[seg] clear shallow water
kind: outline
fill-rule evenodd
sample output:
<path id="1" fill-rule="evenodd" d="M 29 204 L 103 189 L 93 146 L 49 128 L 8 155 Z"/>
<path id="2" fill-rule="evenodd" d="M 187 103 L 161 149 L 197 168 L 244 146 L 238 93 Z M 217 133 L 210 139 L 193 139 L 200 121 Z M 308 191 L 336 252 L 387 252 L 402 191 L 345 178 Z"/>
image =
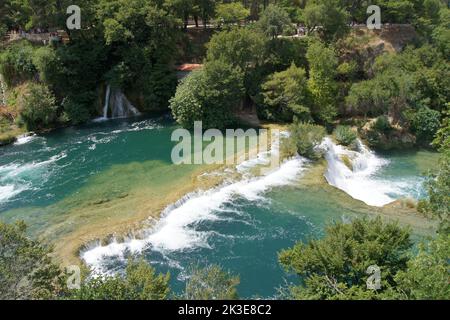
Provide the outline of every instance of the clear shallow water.
<path id="1" fill-rule="evenodd" d="M 129 163 L 135 161 L 161 160 L 169 164 L 172 145 L 170 141 L 171 127 L 168 120 L 137 119 L 110 121 L 90 125 L 80 128 L 69 128 L 58 130 L 46 135 L 29 137 L 20 139 L 15 145 L 0 148 L 0 212 L 25 206 L 45 206 L 56 202 L 73 193 L 86 183 L 89 178 L 109 168 L 113 165 Z"/>
<path id="2" fill-rule="evenodd" d="M 277 288 L 293 280 L 283 272 L 277 261 L 277 253 L 299 241 L 322 235 L 324 224 L 358 214 L 366 214 L 370 208 L 327 185 L 302 185 L 303 178 L 308 172 L 310 164 L 301 159 L 295 159 L 267 177 L 250 177 L 204 193 L 191 194 L 166 210 L 162 218 L 144 239 L 120 242 L 104 247 L 93 247 L 86 259 L 91 265 L 106 271 L 118 271 L 123 269 L 127 250 L 141 253 L 161 272 L 171 271 L 173 288 L 180 293 L 191 265 L 217 263 L 242 277 L 239 292 L 242 297 L 274 297 Z M 83 127 L 60 130 L 48 135 L 28 138 L 15 145 L 0 149 L 0 218 L 9 221 L 20 218 L 32 223 L 37 234 L 46 230 L 48 220 L 57 219 L 66 206 L 66 200 L 76 196 L 75 209 L 105 194 L 127 192 L 135 186 L 158 185 L 169 179 L 167 167 L 171 173 L 170 155 L 173 145 L 170 141 L 170 134 L 175 127 L 169 120 L 137 118 L 128 120 L 108 121 Z M 435 164 L 436 155 L 426 152 L 379 154 L 387 163 L 369 177 L 385 184 L 403 183 L 397 194 L 390 194 L 394 198 L 406 195 L 420 196 L 420 174 Z M 148 171 L 150 176 L 141 179 Z M 56 206 L 58 210 L 49 209 Z"/>

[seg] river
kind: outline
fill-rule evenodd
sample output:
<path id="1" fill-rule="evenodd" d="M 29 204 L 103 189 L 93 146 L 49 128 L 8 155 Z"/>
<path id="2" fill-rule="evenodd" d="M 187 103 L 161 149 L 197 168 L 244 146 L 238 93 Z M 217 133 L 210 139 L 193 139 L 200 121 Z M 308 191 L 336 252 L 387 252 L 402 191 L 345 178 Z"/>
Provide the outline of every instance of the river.
<path id="1" fill-rule="evenodd" d="M 326 161 L 321 168 L 300 157 L 288 160 L 277 169 L 263 176 L 254 176 L 251 171 L 241 173 L 240 178 L 225 179 L 220 185 L 191 192 L 193 178 L 210 167 L 188 165 L 176 166 L 171 163 L 170 156 L 174 143 L 170 141 L 170 134 L 177 127 L 170 119 L 138 117 L 124 120 L 112 120 L 90 124 L 82 127 L 61 129 L 45 135 L 20 138 L 17 143 L 0 149 L 0 219 L 9 222 L 22 219 L 29 223 L 30 233 L 57 244 L 57 250 L 69 256 L 83 245 L 83 250 L 75 252 L 90 266 L 99 272 L 109 273 L 123 270 L 129 252 L 144 256 L 158 271 L 171 273 L 172 288 L 181 293 L 192 266 L 215 263 L 240 276 L 239 294 L 243 297 L 276 297 L 280 288 L 294 280 L 284 272 L 277 261 L 277 252 L 298 242 L 321 236 L 326 224 L 373 212 L 389 214 L 382 206 L 404 197 L 419 198 L 424 195 L 422 174 L 436 164 L 437 154 L 425 151 L 414 151 L 376 154 L 365 148 L 355 151 L 346 150 L 328 140 L 326 147 Z M 119 238 L 109 237 L 108 241 L 93 241 L 91 234 L 104 236 L 118 231 L 130 221 L 138 221 L 153 216 L 138 237 L 133 234 Z M 344 153 L 351 158 L 353 168 L 349 168 L 338 156 Z M 227 174 L 222 169 L 217 175 Z"/>

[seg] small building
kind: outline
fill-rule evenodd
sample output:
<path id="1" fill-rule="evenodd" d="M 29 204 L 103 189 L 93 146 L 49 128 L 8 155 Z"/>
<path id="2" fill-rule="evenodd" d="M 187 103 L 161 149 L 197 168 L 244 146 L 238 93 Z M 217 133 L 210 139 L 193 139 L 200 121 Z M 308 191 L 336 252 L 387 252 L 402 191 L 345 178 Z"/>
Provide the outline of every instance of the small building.
<path id="1" fill-rule="evenodd" d="M 190 64 L 186 63 L 186 64 L 177 65 L 176 68 L 177 79 L 180 80 L 187 76 L 190 73 L 195 70 L 202 68 L 204 66 L 201 64 Z"/>

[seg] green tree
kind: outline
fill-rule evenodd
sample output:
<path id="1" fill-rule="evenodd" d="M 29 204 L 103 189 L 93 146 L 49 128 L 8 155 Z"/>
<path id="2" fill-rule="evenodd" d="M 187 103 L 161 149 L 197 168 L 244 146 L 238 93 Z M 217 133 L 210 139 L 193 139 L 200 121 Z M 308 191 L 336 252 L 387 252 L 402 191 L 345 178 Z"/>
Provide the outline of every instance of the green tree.
<path id="1" fill-rule="evenodd" d="M 300 242 L 290 249 L 284 250 L 279 254 L 280 263 L 288 270 L 295 272 L 302 280 L 302 284 L 292 288 L 293 299 L 375 299 L 387 289 L 396 285 L 395 276 L 398 271 L 406 270 L 408 259 L 407 252 L 412 247 L 409 231 L 400 227 L 395 223 L 383 223 L 380 217 L 372 220 L 362 219 L 356 219 L 347 224 L 336 223 L 326 228 L 326 234 L 324 238 L 319 240 L 312 240 L 306 244 Z M 381 271 L 381 289 L 376 292 L 368 289 L 366 283 L 369 276 L 366 272 L 369 266 L 377 265 Z"/>
<path id="2" fill-rule="evenodd" d="M 250 14 L 250 10 L 246 9 L 240 2 L 232 2 L 230 3 L 224 3 L 216 5 L 216 24 L 219 26 L 225 25 L 226 26 L 236 25 L 240 25 L 240 22 L 246 19 Z"/>
<path id="3" fill-rule="evenodd" d="M 422 107 L 416 112 L 414 114 L 412 121 L 412 130 L 416 135 L 418 140 L 423 143 L 428 144 L 432 142 L 436 134 L 440 127 L 440 120 L 441 116 L 440 112 L 430 109 L 427 107 Z"/>
<path id="4" fill-rule="evenodd" d="M 13 86 L 21 83 L 25 81 L 33 79 L 36 72 L 36 67 L 33 62 L 33 58 L 34 50 L 32 45 L 27 41 L 23 40 L 8 46 L 5 51 L 0 52 L 0 72 L 3 76 L 8 86 Z"/>
<path id="5" fill-rule="evenodd" d="M 419 252 L 408 261 L 406 270 L 399 271 L 395 277 L 397 285 L 394 290 L 393 297 L 408 300 L 450 300 L 450 286 L 448 285 L 449 273 L 449 264 L 448 260 L 450 256 L 450 234 L 445 235 L 441 235 L 427 243 L 421 243 L 419 247 Z"/>
<path id="6" fill-rule="evenodd" d="M 447 118 L 447 122 L 442 131 L 437 134 L 439 139 L 442 155 L 437 170 L 430 173 L 425 184 L 427 191 L 427 198 L 419 202 L 419 211 L 439 220 L 440 223 L 439 232 L 448 234 L 450 231 L 450 179 L 448 178 L 450 175 L 450 150 L 448 147 L 450 144 L 450 136 L 448 122 Z"/>
<path id="7" fill-rule="evenodd" d="M 299 120 L 305 121 L 310 119 L 310 111 L 308 107 L 308 92 L 306 72 L 303 68 L 299 68 L 293 63 L 287 70 L 270 75 L 267 80 L 262 86 L 262 92 L 264 103 L 264 107 L 260 112 L 264 118 L 272 120 L 292 121 L 294 117 Z"/>
<path id="8" fill-rule="evenodd" d="M 312 114 L 318 119 L 324 123 L 328 124 L 332 122 L 337 114 L 336 98 L 337 94 L 337 85 L 335 80 L 338 63 L 335 51 L 331 48 L 327 47 L 323 43 L 315 41 L 309 47 L 306 55 L 309 65 L 310 70 L 309 71 L 310 77 L 308 83 L 308 88 L 311 93 L 313 105 Z"/>
<path id="9" fill-rule="evenodd" d="M 170 106 L 173 115 L 177 122 L 187 128 L 192 128 L 194 125 L 194 121 L 203 121 L 203 128 L 217 128 L 222 129 L 234 122 L 234 112 L 239 105 L 244 93 L 243 80 L 243 74 L 237 69 L 222 60 L 217 60 L 206 63 L 203 70 L 194 72 L 181 82 L 177 89 L 175 96 L 170 101 Z"/>
<path id="10" fill-rule="evenodd" d="M 57 119 L 57 109 L 55 97 L 45 85 L 31 83 L 28 87 L 26 92 L 21 99 L 21 118 L 28 130 L 36 130 L 49 128 L 53 125 Z"/>
<path id="11" fill-rule="evenodd" d="M 155 270 L 144 260 L 138 260 L 130 259 L 124 275 L 109 276 L 103 277 L 95 277 L 84 282 L 79 290 L 74 291 L 69 297 L 70 299 L 83 300 L 164 300 L 168 298 L 170 291 L 169 284 L 170 274 L 156 274 Z"/>
<path id="12" fill-rule="evenodd" d="M 248 28 L 238 28 L 227 31 L 223 31 L 214 35 L 208 44 L 208 48 L 206 60 L 206 63 L 217 60 L 221 60 L 233 66 L 238 68 L 245 74 L 247 74 L 258 65 L 262 63 L 264 48 L 264 41 L 259 33 L 257 33 Z"/>
<path id="13" fill-rule="evenodd" d="M 54 299 L 62 289 L 64 284 L 64 277 L 57 265 L 52 262 L 51 256 L 52 252 L 51 248 L 44 245 L 37 241 L 29 239 L 26 235 L 26 225 L 22 222 L 17 222 L 14 224 L 6 224 L 0 221 L 0 299 L 4 300 L 43 299 Z"/>
<path id="14" fill-rule="evenodd" d="M 274 39 L 283 34 L 292 31 L 293 27 L 289 15 L 283 8 L 273 5 L 269 5 L 263 12 L 260 18 L 257 23 L 257 28 L 259 28 L 263 34 L 270 38 Z"/>
<path id="15" fill-rule="evenodd" d="M 220 267 L 216 265 L 210 265 L 204 268 L 194 268 L 189 278 L 186 283 L 186 288 L 182 299 L 191 300 L 236 300 L 239 298 L 237 288 L 240 282 L 239 277 L 235 276 L 230 273 L 225 271 Z"/>
<path id="16" fill-rule="evenodd" d="M 432 39 L 435 44 L 441 51 L 447 59 L 449 59 L 450 45 L 450 8 L 442 8 L 439 13 L 439 21 L 437 26 L 433 29 L 432 34 Z"/>
<path id="17" fill-rule="evenodd" d="M 341 1 L 337 0 L 317 0 L 313 1 L 308 1 L 303 14 L 304 22 L 308 30 L 308 33 L 317 32 L 323 40 L 328 41 L 336 40 L 347 34 L 349 30 L 348 22 L 349 16 L 345 9 L 342 8 Z"/>

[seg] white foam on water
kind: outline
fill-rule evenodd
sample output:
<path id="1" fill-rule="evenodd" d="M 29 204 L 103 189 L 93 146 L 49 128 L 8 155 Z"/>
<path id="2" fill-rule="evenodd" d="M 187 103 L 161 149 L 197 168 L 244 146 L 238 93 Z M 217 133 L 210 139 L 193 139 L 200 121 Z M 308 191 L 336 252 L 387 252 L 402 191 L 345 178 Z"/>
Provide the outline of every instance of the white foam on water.
<path id="1" fill-rule="evenodd" d="M 295 181 L 299 173 L 303 171 L 306 160 L 298 157 L 282 164 L 279 168 L 264 176 L 248 178 L 213 189 L 203 192 L 192 193 L 170 206 L 163 212 L 162 217 L 144 239 L 133 239 L 120 243 L 115 241 L 105 246 L 97 246 L 81 253 L 81 258 L 97 272 L 102 272 L 102 262 L 104 258 L 113 257 L 123 258 L 126 252 L 137 253 L 150 246 L 154 250 L 162 252 L 179 251 L 193 248 L 204 247 L 208 248 L 208 238 L 211 233 L 194 230 L 196 225 L 203 221 L 211 221 L 220 220 L 220 211 L 226 203 L 240 197 L 252 201 L 258 201 L 264 199 L 263 193 L 274 187 L 288 185 Z"/>
<path id="2" fill-rule="evenodd" d="M 7 201 L 24 191 L 32 188 L 34 183 L 42 183 L 48 176 L 42 175 L 42 169 L 46 168 L 47 166 L 60 160 L 66 157 L 68 155 L 64 152 L 53 156 L 49 159 L 44 161 L 21 164 L 17 163 L 11 163 L 6 165 L 0 166 L 0 203 Z"/>
<path id="3" fill-rule="evenodd" d="M 17 139 L 14 143 L 14 145 L 22 145 L 32 141 L 36 139 L 36 134 L 33 134 L 29 135 L 23 135 L 18 137 Z"/>
<path id="4" fill-rule="evenodd" d="M 411 182 L 399 181 L 390 181 L 385 179 L 381 179 L 374 176 L 378 171 L 389 163 L 386 159 L 381 158 L 371 151 L 358 140 L 358 151 L 354 151 L 335 144 L 329 138 L 325 138 L 322 147 L 326 150 L 325 157 L 328 163 L 328 167 L 326 172 L 325 177 L 329 184 L 345 192 L 355 199 L 360 200 L 371 206 L 376 206 L 380 207 L 395 201 L 397 197 L 409 195 L 407 190 L 411 187 Z M 349 168 L 342 159 L 342 156 L 348 157 L 353 167 Z"/>
<path id="5" fill-rule="evenodd" d="M 25 190 L 25 188 L 17 188 L 16 186 L 12 185 L 6 185 L 4 186 L 0 186 L 0 204 L 5 202 L 12 198 L 18 194 Z"/>

